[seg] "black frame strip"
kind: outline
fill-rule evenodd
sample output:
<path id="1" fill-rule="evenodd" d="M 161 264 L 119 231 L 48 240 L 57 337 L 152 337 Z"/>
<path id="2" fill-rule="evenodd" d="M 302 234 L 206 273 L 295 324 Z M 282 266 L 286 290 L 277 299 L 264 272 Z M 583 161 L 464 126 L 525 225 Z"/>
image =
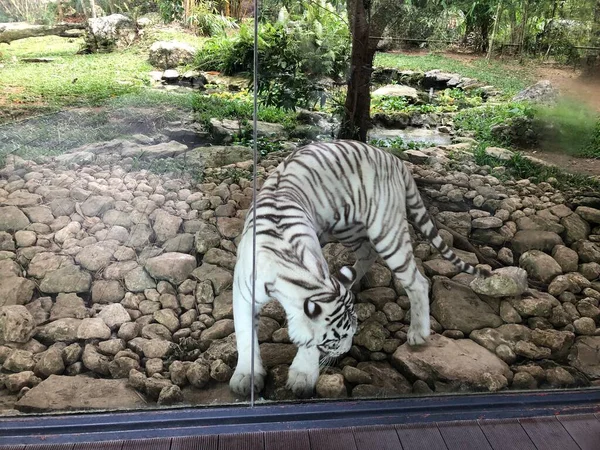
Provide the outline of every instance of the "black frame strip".
<path id="1" fill-rule="evenodd" d="M 219 407 L 205 407 L 153 410 L 130 412 L 110 412 L 6 417 L 0 420 L 0 445 L 31 444 L 53 444 L 178 437 L 197 435 L 221 434 L 359 426 L 439 422 L 459 420 L 516 418 L 583 413 L 600 413 L 600 389 L 578 389 L 576 390 L 498 393 L 435 396 L 377 400 L 317 401 L 301 403 L 274 404 L 268 403 L 251 408 L 247 405 Z"/>

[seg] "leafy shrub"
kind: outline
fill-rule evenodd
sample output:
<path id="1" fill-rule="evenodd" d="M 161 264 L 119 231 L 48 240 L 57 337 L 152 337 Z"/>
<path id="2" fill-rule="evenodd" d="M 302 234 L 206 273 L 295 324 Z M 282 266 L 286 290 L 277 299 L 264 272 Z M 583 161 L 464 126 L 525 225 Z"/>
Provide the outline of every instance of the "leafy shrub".
<path id="1" fill-rule="evenodd" d="M 213 2 L 209 1 L 200 1 L 192 10 L 190 16 L 188 19 L 189 24 L 196 29 L 199 34 L 206 36 L 214 36 L 222 34 L 228 30 L 238 28 L 235 20 L 220 14 Z"/>
<path id="2" fill-rule="evenodd" d="M 299 106 L 308 106 L 321 98 L 323 92 L 318 83 L 324 77 L 339 78 L 346 70 L 349 59 L 349 33 L 347 23 L 335 12 L 335 8 L 322 0 L 317 2 L 308 0 L 302 3 L 304 7 L 302 15 L 291 16 L 284 7 L 280 10 L 278 22 L 259 24 L 259 80 L 258 93 L 262 102 L 266 105 L 274 105 L 289 109 Z M 201 70 L 217 70 L 227 74 L 253 71 L 253 25 L 248 22 L 242 25 L 238 34 L 232 38 L 218 37 L 208 40 L 198 54 L 197 63 Z"/>

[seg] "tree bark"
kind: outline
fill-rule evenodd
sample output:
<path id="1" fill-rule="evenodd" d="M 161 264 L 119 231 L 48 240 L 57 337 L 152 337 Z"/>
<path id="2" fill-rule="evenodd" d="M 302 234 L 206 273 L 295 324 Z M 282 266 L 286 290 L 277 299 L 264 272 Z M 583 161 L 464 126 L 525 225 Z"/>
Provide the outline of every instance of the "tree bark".
<path id="1" fill-rule="evenodd" d="M 373 62 L 376 50 L 376 45 L 369 45 L 370 25 L 368 19 L 368 11 L 363 0 L 348 0 L 348 15 L 351 25 L 352 43 L 350 76 L 344 110 L 345 111 L 339 134 L 339 139 L 353 139 L 365 142 L 367 137 L 367 133 L 370 123 L 370 81 Z"/>
<path id="2" fill-rule="evenodd" d="M 71 30 L 85 30 L 85 24 L 70 23 L 62 24 L 57 24 L 53 26 L 33 25 L 21 22 L 22 23 L 10 23 L 0 24 L 0 43 L 9 43 L 16 40 L 40 36 L 55 35 L 65 37 L 72 37 L 67 32 Z"/>

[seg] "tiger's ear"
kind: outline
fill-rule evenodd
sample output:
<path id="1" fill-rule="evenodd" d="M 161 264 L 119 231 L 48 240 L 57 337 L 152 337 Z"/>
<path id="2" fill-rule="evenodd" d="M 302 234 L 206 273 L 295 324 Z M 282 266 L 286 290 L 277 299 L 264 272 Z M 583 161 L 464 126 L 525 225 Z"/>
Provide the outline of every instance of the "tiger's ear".
<path id="1" fill-rule="evenodd" d="M 304 311 L 307 316 L 311 319 L 313 319 L 317 317 L 321 314 L 322 310 L 321 306 L 317 303 L 310 300 L 305 300 L 304 305 Z"/>
<path id="2" fill-rule="evenodd" d="M 339 280 L 346 289 L 351 289 L 356 281 L 357 274 L 354 268 L 346 266 L 344 266 L 339 270 L 338 277 Z"/>

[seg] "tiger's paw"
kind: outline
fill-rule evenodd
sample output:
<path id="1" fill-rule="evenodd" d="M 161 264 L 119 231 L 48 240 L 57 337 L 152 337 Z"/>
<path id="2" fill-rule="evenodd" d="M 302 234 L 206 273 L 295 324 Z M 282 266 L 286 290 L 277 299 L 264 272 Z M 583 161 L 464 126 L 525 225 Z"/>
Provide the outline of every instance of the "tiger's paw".
<path id="1" fill-rule="evenodd" d="M 290 368 L 288 375 L 287 387 L 299 398 L 307 398 L 312 396 L 318 377 L 319 373 L 318 369 L 309 373 Z"/>
<path id="2" fill-rule="evenodd" d="M 251 382 L 251 374 L 236 370 L 230 381 L 229 385 L 232 392 L 242 396 L 250 396 Z M 254 377 L 254 392 L 257 393 L 261 391 L 264 387 L 265 374 L 261 372 L 255 372 Z"/>
<path id="3" fill-rule="evenodd" d="M 426 342 L 426 338 L 431 334 L 428 327 L 426 328 L 418 326 L 413 326 L 412 323 L 407 334 L 407 340 L 409 345 L 412 346 L 422 345 Z"/>

